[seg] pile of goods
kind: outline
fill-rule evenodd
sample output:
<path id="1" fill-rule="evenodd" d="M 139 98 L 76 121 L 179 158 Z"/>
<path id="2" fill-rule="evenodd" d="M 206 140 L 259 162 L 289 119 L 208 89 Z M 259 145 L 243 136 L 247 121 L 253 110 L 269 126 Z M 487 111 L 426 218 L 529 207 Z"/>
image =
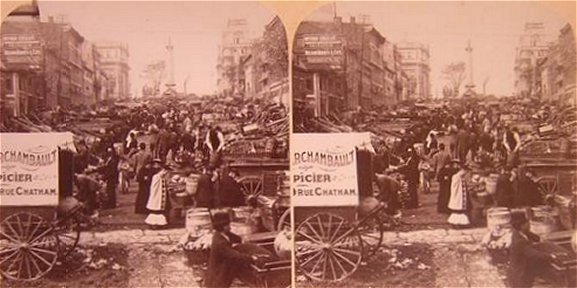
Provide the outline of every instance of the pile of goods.
<path id="1" fill-rule="evenodd" d="M 176 203 L 180 205 L 187 205 L 192 204 L 193 197 L 196 193 L 199 175 L 191 174 L 185 177 L 177 174 L 168 179 L 167 183 L 169 194 L 172 200 Z"/>
<path id="2" fill-rule="evenodd" d="M 213 233 L 212 231 L 205 231 L 201 236 L 195 236 L 190 233 L 185 233 L 181 238 L 179 242 L 179 246 L 183 249 L 188 259 L 189 265 L 199 265 L 208 262 L 209 257 L 210 253 L 210 248 L 212 243 Z"/>
<path id="3" fill-rule="evenodd" d="M 223 151 L 226 158 L 286 158 L 288 151 L 289 120 L 287 112 L 284 107 L 272 104 L 265 107 L 258 113 L 247 120 L 247 124 L 241 127 L 241 133 L 237 134 L 228 134 L 227 143 Z"/>
<path id="4" fill-rule="evenodd" d="M 488 185 L 493 185 L 492 180 L 486 180 L 489 178 L 476 174 L 475 174 L 466 181 L 468 191 L 474 198 L 480 204 L 484 206 L 491 205 L 493 201 L 492 200 L 492 196 L 490 192 L 487 188 Z"/>

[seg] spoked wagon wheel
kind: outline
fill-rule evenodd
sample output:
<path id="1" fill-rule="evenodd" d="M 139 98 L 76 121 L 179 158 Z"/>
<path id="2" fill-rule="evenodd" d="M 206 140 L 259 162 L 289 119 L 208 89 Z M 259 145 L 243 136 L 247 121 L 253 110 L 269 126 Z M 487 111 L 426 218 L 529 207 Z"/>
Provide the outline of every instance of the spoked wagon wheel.
<path id="1" fill-rule="evenodd" d="M 60 257 L 65 257 L 69 255 L 75 249 L 78 244 L 80 238 L 81 228 L 81 223 L 80 219 L 76 217 L 76 214 L 59 221 L 55 227 L 55 233 L 58 238 L 59 242 L 59 253 Z"/>
<path id="2" fill-rule="evenodd" d="M 543 177 L 539 177 L 536 181 L 537 182 L 539 191 L 542 197 L 544 198 L 549 195 L 553 195 L 557 193 L 558 188 L 557 187 L 557 178 L 554 176 L 541 176 Z"/>
<path id="3" fill-rule="evenodd" d="M 339 281 L 346 278 L 356 271 L 361 262 L 363 246 L 361 238 L 355 226 L 350 222 L 339 216 L 328 213 L 319 213 L 305 219 L 298 227 L 295 232 L 295 238 L 296 258 L 297 266 L 308 278 L 319 281 Z"/>
<path id="4" fill-rule="evenodd" d="M 21 212 L 9 216 L 0 223 L 0 272 L 4 277 L 14 280 L 36 280 L 48 273 L 54 266 L 58 257 L 58 239 L 51 224 L 42 217 L 28 212 Z"/>
<path id="5" fill-rule="evenodd" d="M 290 229 L 291 227 L 291 219 L 290 208 L 287 208 L 280 217 L 277 224 L 277 231 L 281 231 L 285 229 Z"/>
<path id="6" fill-rule="evenodd" d="M 362 219 L 359 223 L 357 228 L 363 242 L 363 259 L 365 260 L 374 255 L 378 251 L 381 246 L 383 238 L 384 228 L 383 223 L 376 213 L 375 215 L 370 215 L 366 218 Z"/>
<path id="7" fill-rule="evenodd" d="M 258 176 L 243 176 L 239 181 L 240 185 L 241 183 L 241 188 L 245 196 L 257 196 L 261 194 L 262 192 L 262 177 Z"/>

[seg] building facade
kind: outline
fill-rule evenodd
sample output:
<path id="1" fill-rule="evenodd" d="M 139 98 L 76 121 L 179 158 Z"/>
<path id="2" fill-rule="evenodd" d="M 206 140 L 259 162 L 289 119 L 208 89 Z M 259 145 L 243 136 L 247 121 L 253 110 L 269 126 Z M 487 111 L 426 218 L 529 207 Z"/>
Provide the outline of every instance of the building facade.
<path id="1" fill-rule="evenodd" d="M 574 30 L 570 24 L 566 24 L 560 31 L 557 41 L 551 45 L 544 57 L 538 59 L 535 70 L 535 79 L 533 87 L 533 93 L 543 101 L 549 102 L 554 104 L 575 106 L 576 98 L 575 92 L 576 76 L 576 50 Z"/>
<path id="2" fill-rule="evenodd" d="M 429 61 L 430 57 L 429 47 L 423 44 L 419 43 L 404 42 L 398 44 L 397 48 L 401 56 L 401 62 L 402 70 L 406 73 L 408 78 L 407 99 L 403 99 L 401 100 L 414 99 L 426 99 L 431 98 L 430 71 Z"/>
<path id="3" fill-rule="evenodd" d="M 95 45 L 96 49 L 100 55 L 100 66 L 106 75 L 107 81 L 104 85 L 111 91 L 107 97 L 101 100 L 116 99 L 126 99 L 130 97 L 130 90 L 129 75 L 130 71 L 129 60 L 129 50 L 127 44 L 118 42 L 96 42 Z"/>
<path id="4" fill-rule="evenodd" d="M 27 15 L 19 15 L 15 16 L 9 16 L 2 24 L 0 33 L 2 38 L 1 47 L 1 62 L 0 77 L 2 84 L 0 93 L 1 97 L 2 113 L 6 115 L 17 116 L 30 113 L 37 109 L 45 102 L 43 90 L 44 61 L 43 40 L 38 17 Z"/>
<path id="5" fill-rule="evenodd" d="M 548 53 L 551 45 L 551 36 L 546 33 L 543 23 L 526 23 L 524 27 L 524 31 L 520 37 L 518 45 L 516 49 L 516 54 L 514 70 L 515 74 L 514 91 L 515 96 L 528 97 L 537 97 L 540 92 L 535 88 L 539 86 L 538 84 L 539 72 L 537 68 L 538 63 L 544 59 Z"/>
<path id="6" fill-rule="evenodd" d="M 396 46 L 390 42 L 376 29 L 368 23 L 360 23 L 352 16 L 348 22 L 343 22 L 341 17 L 335 17 L 333 22 L 321 22 L 305 21 L 301 23 L 298 29 L 293 47 L 293 101 L 314 105 L 318 116 L 359 109 L 369 109 L 394 106 L 403 96 L 403 76 L 401 63 L 400 52 Z"/>
<path id="7" fill-rule="evenodd" d="M 88 41 L 76 30 L 68 24 L 62 21 L 57 23 L 52 17 L 48 17 L 48 21 L 42 23 L 38 17 L 18 15 L 8 17 L 2 24 L 0 33 L 2 38 L 1 53 L 2 66 L 0 72 L 2 86 L 0 91 L 2 108 L 2 112 L 14 116 L 25 115 L 39 110 L 54 109 L 58 106 L 65 108 L 69 108 L 73 106 L 89 106 L 111 94 L 113 87 L 107 88 L 106 82 L 110 80 L 101 66 L 100 55 L 93 44 Z M 124 82 L 129 83 L 127 74 Z"/>
<path id="8" fill-rule="evenodd" d="M 232 96 L 239 96 L 244 90 L 245 81 L 244 76 L 244 70 L 241 64 L 242 62 L 250 52 L 252 44 L 249 34 L 248 23 L 246 19 L 229 19 L 226 30 L 222 33 L 221 43 L 218 49 L 217 67 L 217 92 L 219 95 Z"/>
<path id="9" fill-rule="evenodd" d="M 241 62 L 241 66 L 243 70 L 244 88 L 241 92 L 245 98 L 260 99 L 270 102 L 282 104 L 288 107 L 288 103 L 290 96 L 290 88 L 288 78 L 288 48 L 285 28 L 279 17 L 274 17 L 265 27 L 262 38 L 254 40 L 248 53 Z"/>

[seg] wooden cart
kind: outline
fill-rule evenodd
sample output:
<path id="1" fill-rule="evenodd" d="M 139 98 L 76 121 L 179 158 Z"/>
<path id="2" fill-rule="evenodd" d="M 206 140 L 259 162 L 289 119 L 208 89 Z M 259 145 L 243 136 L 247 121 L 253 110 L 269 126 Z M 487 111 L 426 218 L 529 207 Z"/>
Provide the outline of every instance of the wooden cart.
<path id="1" fill-rule="evenodd" d="M 253 287 L 291 287 L 291 273 L 292 263 L 290 258 L 286 259 L 272 258 L 270 260 L 251 264 L 241 276 L 242 281 Z M 245 238 L 245 242 L 255 244 L 275 254 L 274 242 L 277 232 L 266 232 L 248 236 Z"/>
<path id="2" fill-rule="evenodd" d="M 257 197 L 258 204 L 263 213 L 263 224 L 267 230 L 272 231 L 280 230 L 290 225 L 290 188 L 288 176 L 289 166 L 288 159 L 284 158 L 266 158 L 258 159 L 243 157 L 226 162 L 223 172 L 234 170 L 239 173 L 241 187 L 246 197 Z"/>
<path id="3" fill-rule="evenodd" d="M 333 174 L 326 179 L 330 179 L 332 187 L 350 188 L 347 193 L 342 193 L 335 196 L 326 197 L 328 193 L 316 194 L 315 189 L 324 189 L 328 187 L 309 185 L 295 176 L 294 187 L 297 197 L 293 197 L 295 220 L 295 230 L 294 235 L 296 268 L 303 274 L 310 279 L 317 281 L 341 281 L 354 273 L 363 261 L 378 251 L 382 243 L 385 226 L 385 222 L 390 219 L 384 212 L 385 205 L 381 203 L 372 206 L 372 209 L 359 209 L 361 205 L 366 205 L 365 200 L 373 196 L 372 183 L 371 152 L 358 150 L 353 147 L 354 159 L 354 163 L 343 165 L 341 170 L 331 170 Z M 295 166 L 294 173 L 303 173 L 303 178 L 317 171 L 321 171 L 325 168 L 316 169 L 312 167 L 316 164 L 300 163 Z M 327 151 L 326 147 L 311 151 Z M 304 141 L 316 141 L 313 139 L 308 140 L 304 137 Z M 335 139 L 335 143 L 342 143 Z"/>
<path id="4" fill-rule="evenodd" d="M 15 134 L 0 134 L 3 152 L 8 153 L 1 162 L 3 173 L 24 176 L 13 176 L 25 181 L 11 181 L 5 178 L 0 181 L 4 193 L 0 198 L 0 272 L 3 278 L 20 281 L 29 281 L 38 279 L 47 274 L 55 265 L 58 260 L 62 261 L 78 244 L 83 216 L 81 203 L 71 197 L 72 177 L 65 177 L 73 175 L 72 154 L 66 147 L 73 147 L 71 133 L 49 133 Z M 25 175 L 32 175 L 27 180 Z"/>

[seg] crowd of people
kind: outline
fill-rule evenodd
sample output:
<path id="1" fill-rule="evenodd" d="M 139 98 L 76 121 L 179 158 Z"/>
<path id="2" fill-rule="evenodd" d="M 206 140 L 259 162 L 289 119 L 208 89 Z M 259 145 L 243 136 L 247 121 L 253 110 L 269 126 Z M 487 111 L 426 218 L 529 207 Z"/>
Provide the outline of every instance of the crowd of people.
<path id="1" fill-rule="evenodd" d="M 166 103 L 162 109 L 140 105 L 115 116 L 121 120 L 117 125 L 107 128 L 100 139 L 88 145 L 84 139 L 79 139 L 76 144 L 78 152 L 74 156 L 75 182 L 79 199 L 84 202 L 88 214 L 97 217 L 97 209 L 111 209 L 117 207 L 117 193 L 127 193 L 130 183 L 135 180 L 138 184 L 138 191 L 134 207 L 134 213 L 147 215 L 145 222 L 152 228 L 168 227 L 170 220 L 171 202 L 169 192 L 171 177 L 195 174 L 197 181 L 195 194 L 187 199 L 185 204 L 197 207 L 210 208 L 235 207 L 247 205 L 239 180 L 238 171 L 223 169 L 223 152 L 226 142 L 223 129 L 217 125 L 207 122 L 203 114 L 207 109 L 206 107 L 179 105 L 175 103 Z M 234 122 L 241 128 L 246 121 L 255 115 L 255 107 L 251 105 L 237 106 L 227 105 L 216 111 L 223 122 Z"/>
<path id="2" fill-rule="evenodd" d="M 447 221 L 456 228 L 468 227 L 482 221 L 473 213 L 474 199 L 469 184 L 474 174 L 499 174 L 495 205 L 503 207 L 518 207 L 539 205 L 542 201 L 533 172 L 519 168 L 519 153 L 522 143 L 519 129 L 504 119 L 503 114 L 493 106 L 473 105 L 461 105 L 463 106 L 435 108 L 426 113 L 403 134 L 401 138 L 392 145 L 378 140 L 375 146 L 374 169 L 376 176 L 375 180 L 383 198 L 387 200 L 390 213 L 400 216 L 400 208 L 413 209 L 420 207 L 419 194 L 430 194 L 432 181 L 438 181 L 437 212 L 448 215 Z M 528 115 L 533 115 L 536 111 L 523 111 Z"/>

